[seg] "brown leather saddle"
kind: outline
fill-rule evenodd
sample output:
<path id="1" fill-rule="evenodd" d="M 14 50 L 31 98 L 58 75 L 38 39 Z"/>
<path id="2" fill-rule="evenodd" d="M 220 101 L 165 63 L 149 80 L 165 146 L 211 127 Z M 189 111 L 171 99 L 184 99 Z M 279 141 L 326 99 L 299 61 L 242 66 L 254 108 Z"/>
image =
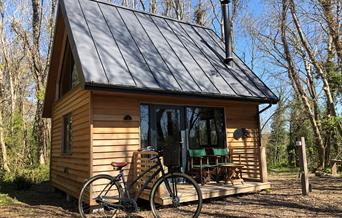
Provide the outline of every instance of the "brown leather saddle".
<path id="1" fill-rule="evenodd" d="M 128 162 L 112 162 L 111 164 L 114 168 L 115 169 L 120 170 L 124 167 L 128 165 Z"/>

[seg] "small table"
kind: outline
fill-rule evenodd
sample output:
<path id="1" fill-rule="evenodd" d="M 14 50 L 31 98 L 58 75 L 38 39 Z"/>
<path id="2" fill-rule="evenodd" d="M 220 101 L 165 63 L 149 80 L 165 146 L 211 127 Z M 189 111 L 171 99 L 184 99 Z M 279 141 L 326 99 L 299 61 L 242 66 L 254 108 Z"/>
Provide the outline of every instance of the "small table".
<path id="1" fill-rule="evenodd" d="M 242 183 L 243 184 L 244 182 L 242 176 L 242 168 L 246 166 L 244 165 L 232 163 L 226 163 L 228 164 L 223 164 L 219 166 L 223 169 L 224 169 L 224 177 L 225 185 L 228 181 L 229 180 L 234 186 L 234 181 L 238 181 Z"/>

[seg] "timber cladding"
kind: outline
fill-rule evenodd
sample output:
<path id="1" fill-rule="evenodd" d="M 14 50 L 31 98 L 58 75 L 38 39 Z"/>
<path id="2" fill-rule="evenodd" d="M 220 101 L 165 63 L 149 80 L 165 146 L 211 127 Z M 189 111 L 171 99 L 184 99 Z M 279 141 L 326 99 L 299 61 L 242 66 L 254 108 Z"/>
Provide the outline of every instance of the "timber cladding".
<path id="1" fill-rule="evenodd" d="M 260 176 L 259 161 L 259 152 L 258 113 L 258 103 L 253 103 L 205 99 L 186 98 L 165 96 L 158 96 L 139 94 L 127 94 L 99 92 L 94 92 L 92 98 L 93 119 L 92 140 L 93 148 L 92 163 L 93 175 L 103 173 L 114 174 L 113 170 L 110 164 L 113 161 L 125 161 L 132 162 L 133 152 L 140 149 L 140 114 L 139 107 L 141 103 L 196 106 L 217 107 L 223 107 L 225 111 L 227 145 L 233 152 L 233 162 L 244 164 L 246 166 L 243 170 L 244 177 L 259 180 Z M 239 128 L 247 128 L 251 135 L 245 139 L 234 139 L 233 135 L 234 131 Z M 132 176 L 134 173 L 134 165 L 129 165 L 125 174 Z M 130 120 L 124 120 L 125 115 L 129 115 L 133 118 Z"/>
<path id="2" fill-rule="evenodd" d="M 81 89 L 81 87 L 76 87 L 56 102 L 53 108 L 51 134 L 52 132 L 50 172 L 50 180 L 52 185 L 57 188 L 75 197 L 78 197 L 80 190 L 85 179 L 89 178 L 90 174 L 90 125 L 90 92 Z M 66 154 L 62 152 L 63 130 L 63 117 L 68 114 L 71 114 L 72 119 L 71 142 L 71 152 Z"/>
<path id="3" fill-rule="evenodd" d="M 112 94 L 100 92 L 82 90 L 81 87 L 76 87 L 53 105 L 52 126 L 51 163 L 51 185 L 73 196 L 78 197 L 83 181 L 91 176 L 103 173 L 112 175 L 116 173 L 110 164 L 114 161 L 125 161 L 132 163 L 134 152 L 140 149 L 140 103 L 196 106 L 217 107 L 223 107 L 225 111 L 227 145 L 232 151 L 233 162 L 240 163 L 246 165 L 243 171 L 243 177 L 260 180 L 259 141 L 257 114 L 258 108 L 258 103 L 236 102 L 230 101 L 187 98 L 138 94 Z M 63 117 L 71 113 L 72 119 L 72 145 L 70 154 L 62 154 L 63 124 Z M 237 128 L 247 128 L 251 135 L 245 139 L 234 139 L 233 134 Z M 135 164 L 128 164 L 125 173 L 129 179 L 135 175 Z M 130 115 L 130 120 L 124 120 L 126 115 Z"/>

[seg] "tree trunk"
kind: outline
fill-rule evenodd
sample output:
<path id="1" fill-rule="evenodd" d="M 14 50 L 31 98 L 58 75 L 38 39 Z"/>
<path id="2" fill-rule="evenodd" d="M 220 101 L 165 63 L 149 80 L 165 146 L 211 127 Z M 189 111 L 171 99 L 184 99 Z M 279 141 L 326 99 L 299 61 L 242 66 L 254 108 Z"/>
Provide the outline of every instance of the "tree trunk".
<path id="1" fill-rule="evenodd" d="M 323 9 L 323 13 L 326 21 L 328 25 L 330 35 L 332 36 L 333 41 L 336 51 L 339 62 L 339 67 L 341 71 L 342 69 L 342 41 L 340 38 L 340 18 L 341 3 L 340 1 L 336 1 L 336 16 L 334 16 L 333 3 L 331 0 L 320 0 L 320 3 Z"/>
<path id="2" fill-rule="evenodd" d="M 2 155 L 2 164 L 4 171 L 9 172 L 10 172 L 10 170 L 8 164 L 7 148 L 5 143 L 4 140 L 4 136 L 3 119 L 3 115 L 2 113 L 3 107 L 0 107 L 0 143 Z M 3 71 L 0 71 L 0 100 L 1 106 L 4 102 L 3 93 Z"/>
<path id="3" fill-rule="evenodd" d="M 43 112 L 43 93 L 44 93 L 43 89 L 44 87 L 41 81 L 37 81 L 36 88 L 37 95 L 36 96 L 37 100 L 36 104 L 36 108 L 35 121 L 34 126 L 35 140 L 37 144 L 37 156 L 39 164 L 45 164 L 46 162 L 46 157 L 47 155 L 45 151 L 46 151 L 47 140 L 46 136 L 45 131 L 47 127 L 42 116 Z"/>
<path id="4" fill-rule="evenodd" d="M 286 59 L 288 67 L 288 73 L 293 86 L 295 91 L 297 92 L 301 99 L 310 121 L 312 126 L 315 137 L 316 143 L 318 147 L 319 159 L 319 164 L 318 169 L 322 170 L 325 166 L 325 149 L 319 126 L 307 97 L 302 84 L 299 77 L 297 69 L 296 69 L 292 55 L 290 51 L 286 35 L 287 27 L 286 21 L 288 8 L 288 0 L 282 0 L 281 33 L 281 38 Z"/>
<path id="5" fill-rule="evenodd" d="M 304 33 L 302 29 L 298 18 L 296 12 L 296 8 L 295 3 L 291 0 L 290 1 L 290 9 L 293 20 L 297 30 L 300 37 L 301 42 L 309 57 L 312 63 L 320 77 L 322 81 L 323 86 L 323 90 L 326 96 L 327 104 L 327 109 L 329 116 L 331 116 L 336 117 L 337 115 L 335 107 L 335 103 L 333 97 L 328 79 L 325 72 L 324 73 L 323 68 L 319 62 L 315 57 L 314 52 L 312 51 Z M 342 138 L 342 125 L 339 121 L 337 124 L 337 129 L 339 133 L 339 134 Z M 332 38 L 334 39 L 334 37 L 332 34 Z"/>

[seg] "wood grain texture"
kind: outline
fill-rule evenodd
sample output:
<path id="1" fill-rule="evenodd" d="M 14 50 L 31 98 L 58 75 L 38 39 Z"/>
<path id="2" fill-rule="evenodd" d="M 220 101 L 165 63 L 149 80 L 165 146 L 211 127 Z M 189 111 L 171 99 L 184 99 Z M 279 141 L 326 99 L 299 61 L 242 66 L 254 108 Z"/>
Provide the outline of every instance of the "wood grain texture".
<path id="1" fill-rule="evenodd" d="M 81 89 L 81 87 L 76 87 L 64 96 L 54 104 L 52 115 L 51 142 L 51 156 L 50 171 L 51 169 L 50 181 L 53 186 L 77 198 L 83 183 L 90 175 L 90 105 L 90 92 Z M 69 113 L 72 113 L 72 143 L 71 154 L 62 154 L 63 121 L 63 116 Z"/>
<path id="2" fill-rule="evenodd" d="M 259 160 L 259 147 L 258 114 L 258 107 L 255 105 L 248 105 L 236 103 L 225 106 L 226 128 L 227 143 L 231 153 L 231 157 L 233 162 L 245 165 L 242 171 L 243 173 L 243 178 L 250 179 L 260 179 Z M 234 138 L 234 131 L 240 128 L 246 128 L 249 132 L 249 137 L 242 139 L 243 138 L 237 139 Z"/>
<path id="3" fill-rule="evenodd" d="M 176 97 L 121 93 L 94 91 L 92 96 L 93 100 L 92 108 L 93 112 L 93 127 L 92 131 L 93 155 L 92 154 L 93 161 L 92 165 L 94 170 L 94 175 L 100 172 L 112 174 L 112 169 L 110 165 L 111 161 L 124 161 L 133 162 L 133 152 L 140 148 L 140 118 L 139 105 L 143 103 L 173 105 L 178 105 L 214 107 L 222 107 L 225 111 L 225 116 L 227 140 L 227 146 L 233 150 L 233 162 L 242 163 L 246 165 L 243 171 L 244 178 L 256 179 L 260 180 L 259 159 L 259 135 L 257 118 L 258 104 L 253 102 L 244 102 L 217 100 L 216 99 L 210 100 Z M 241 139 L 236 140 L 233 136 L 234 131 L 239 128 L 247 128 L 251 136 L 243 140 Z M 128 114 L 132 117 L 132 121 L 124 121 L 124 116 Z M 129 173 L 133 175 L 133 164 L 127 167 Z"/>

